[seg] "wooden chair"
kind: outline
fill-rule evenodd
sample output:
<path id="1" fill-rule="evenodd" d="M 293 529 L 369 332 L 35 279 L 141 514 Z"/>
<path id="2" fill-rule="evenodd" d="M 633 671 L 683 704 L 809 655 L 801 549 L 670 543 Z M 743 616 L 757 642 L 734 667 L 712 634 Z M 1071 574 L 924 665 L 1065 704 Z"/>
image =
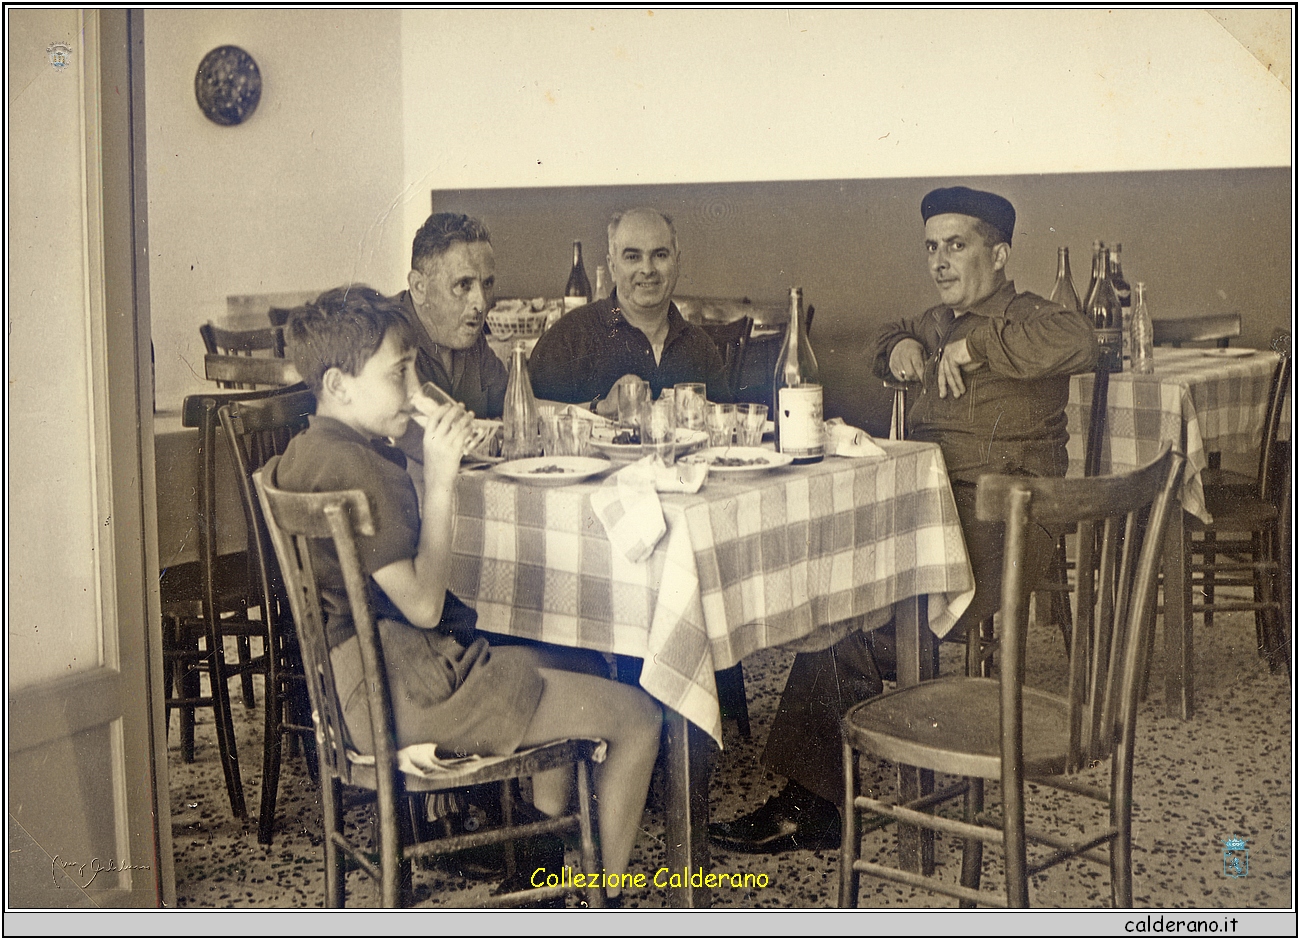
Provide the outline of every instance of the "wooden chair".
<path id="1" fill-rule="evenodd" d="M 1029 906 L 1028 877 L 1075 855 L 1109 863 L 1114 907 L 1132 907 L 1131 851 L 1134 743 L 1140 666 L 1147 632 L 1152 631 L 1157 572 L 1167 524 L 1184 460 L 1167 445 L 1156 461 L 1134 472 L 1115 476 L 1066 479 L 987 475 L 980 480 L 976 505 L 981 519 L 1006 522 L 1002 607 L 1004 631 L 1000 679 L 949 677 L 920 683 L 857 705 L 843 718 L 845 804 L 839 906 L 856 907 L 861 872 L 959 898 L 963 905 Z M 1030 586 L 1024 580 L 1028 525 L 1077 523 L 1081 534 L 1077 619 L 1065 696 L 1023 686 Z M 959 884 L 858 859 L 860 834 L 858 813 L 865 809 L 895 821 L 954 835 L 964 840 L 962 871 Z M 1107 823 L 1100 831 L 1069 838 L 1034 832 L 1025 825 L 1025 781 L 1100 800 L 1110 808 Z M 903 806 L 857 795 L 857 756 L 860 752 L 962 778 L 962 782 Z M 1002 842 L 1006 859 L 1006 898 L 979 890 L 983 842 Z M 1101 791 L 1068 778 L 1110 760 L 1110 791 Z M 1001 781 L 1002 818 L 985 814 L 981 786 L 985 778 Z M 932 813 L 936 805 L 959 796 L 965 799 L 964 821 Z M 1046 843 L 1053 851 L 1029 865 L 1026 841 Z M 1099 531 L 1100 552 L 1093 558 L 1093 530 Z M 1109 842 L 1108 857 L 1094 850 Z"/>
<path id="2" fill-rule="evenodd" d="M 271 327 L 242 330 L 225 329 L 209 322 L 200 326 L 199 330 L 208 356 L 229 356 L 245 358 L 270 358 L 283 359 L 285 355 L 283 328 Z M 217 378 L 220 388 L 252 388 L 256 384 L 273 384 L 269 383 L 242 383 L 233 379 Z"/>
<path id="3" fill-rule="evenodd" d="M 315 411 L 315 398 L 309 389 L 298 387 L 260 399 L 232 401 L 221 405 L 216 412 L 237 471 L 237 481 L 248 537 L 250 568 L 257 579 L 262 604 L 262 639 L 265 665 L 263 763 L 258 838 L 263 845 L 272 843 L 283 739 L 288 734 L 306 745 L 303 749 L 314 775 L 313 731 L 306 687 L 286 596 L 251 475 L 273 455 L 283 453 L 290 437 L 306 428 L 309 415 Z"/>
<path id="4" fill-rule="evenodd" d="M 723 358 L 730 392 L 734 398 L 738 398 L 741 390 L 740 386 L 745 356 L 753 326 L 753 317 L 743 316 L 737 320 L 724 324 L 706 323 L 701 326 L 713 340 Z"/>
<path id="5" fill-rule="evenodd" d="M 604 742 L 574 738 L 523 750 L 509 756 L 450 760 L 439 770 L 415 770 L 396 749 L 391 703 L 378 633 L 370 605 L 368 585 L 357 554 L 355 534 L 374 535 L 375 528 L 366 496 L 360 491 L 300 494 L 281 491 L 273 485 L 278 457 L 254 475 L 268 530 L 285 581 L 306 670 L 321 770 L 327 908 L 344 906 L 343 855 L 380 883 L 383 907 L 404 906 L 410 899 L 411 860 L 535 835 L 577 829 L 583 872 L 600 871 L 590 796 L 589 764 L 602 758 Z M 313 541 L 330 538 L 335 546 L 362 655 L 376 753 L 359 755 L 348 744 L 325 636 L 325 624 L 316 577 Z M 407 812 L 410 794 L 439 793 L 485 783 L 502 783 L 506 824 L 498 829 L 415 842 L 415 824 Z M 510 781 L 564 765 L 576 769 L 578 811 L 540 822 L 512 825 Z M 341 806 L 344 785 L 373 793 L 378 803 L 379 862 L 346 836 Z M 491 897 L 488 906 L 505 906 L 567 894 L 573 887 L 545 887 Z M 586 890 L 587 903 L 596 909 L 604 905 L 603 889 Z"/>
<path id="6" fill-rule="evenodd" d="M 228 689 L 228 679 L 239 675 L 246 708 L 255 706 L 253 675 L 267 671 L 266 655 L 252 656 L 250 638 L 265 637 L 269 615 L 256 553 L 245 550 L 219 556 L 216 505 L 218 435 L 219 409 L 238 401 L 259 400 L 283 394 L 282 389 L 188 396 L 183 403 L 182 426 L 198 429 L 200 453 L 195 489 L 197 498 L 198 562 L 163 572 L 160 589 L 163 609 L 164 643 L 164 685 L 168 692 L 167 707 L 179 709 L 182 757 L 187 763 L 194 760 L 194 716 L 196 708 L 212 707 L 219 752 L 232 811 L 237 818 L 247 817 Z M 235 637 L 237 657 L 234 663 L 226 662 L 225 637 Z M 209 694 L 201 695 L 201 673 L 209 678 Z M 256 618 L 248 616 L 251 608 L 259 611 Z"/>
<path id="7" fill-rule="evenodd" d="M 259 387 L 277 388 L 295 384 L 301 380 L 294 363 L 283 358 L 247 357 L 239 355 L 205 354 L 205 373 L 207 378 L 217 382 L 219 388 L 255 389 Z"/>
<path id="8" fill-rule="evenodd" d="M 1283 548 L 1281 541 L 1282 505 L 1289 495 L 1291 449 L 1288 442 L 1279 441 L 1279 430 L 1284 416 L 1292 366 L 1288 342 L 1280 356 L 1271 383 L 1256 479 L 1248 488 L 1233 482 L 1208 482 L 1205 487 L 1205 503 L 1214 522 L 1208 524 L 1188 513 L 1183 517 L 1191 535 L 1184 564 L 1192 575 L 1184 580 L 1193 598 L 1204 597 L 1191 605 L 1192 612 L 1204 614 L 1206 626 L 1212 626 L 1214 612 L 1255 611 L 1258 644 L 1274 673 L 1289 669 L 1289 605 L 1282 605 L 1283 581 L 1291 572 L 1280 564 Z M 1242 585 L 1253 588 L 1252 601 L 1216 596 L 1217 588 Z M 1223 533 L 1239 534 L 1237 538 L 1224 539 Z"/>
<path id="9" fill-rule="evenodd" d="M 1152 318 L 1154 344 L 1180 347 L 1185 343 L 1213 342 L 1217 347 L 1228 348 L 1231 339 L 1241 335 L 1241 317 L 1239 313 L 1232 312 L 1205 316 L 1178 318 Z"/>

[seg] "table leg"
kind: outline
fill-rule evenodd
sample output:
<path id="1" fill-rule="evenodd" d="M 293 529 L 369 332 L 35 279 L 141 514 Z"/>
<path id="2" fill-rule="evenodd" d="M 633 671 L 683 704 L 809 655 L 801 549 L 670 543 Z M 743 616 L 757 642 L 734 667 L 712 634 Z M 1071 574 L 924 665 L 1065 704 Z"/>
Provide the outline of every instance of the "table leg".
<path id="1" fill-rule="evenodd" d="M 701 870 L 707 875 L 711 865 L 707 834 L 709 816 L 708 793 L 711 741 L 706 734 L 673 709 L 664 708 L 667 787 L 665 821 L 666 861 L 670 879 L 675 874 L 684 882 L 680 888 L 670 888 L 670 900 L 673 907 L 706 908 L 711 906 L 711 890 L 702 886 L 692 888 L 690 876 Z"/>
<path id="2" fill-rule="evenodd" d="M 897 677 L 899 687 L 906 687 L 934 677 L 934 647 L 937 640 L 928 627 L 928 605 L 925 596 L 910 599 L 895 606 L 897 657 Z M 901 868 L 931 876 L 934 869 L 934 854 L 933 833 L 916 826 L 900 824 L 898 828 Z M 898 766 L 900 801 L 906 802 L 934 792 L 934 771 L 903 765 Z"/>
<path id="3" fill-rule="evenodd" d="M 1164 606 L 1166 711 L 1169 716 L 1187 720 L 1193 716 L 1194 703 L 1192 613 L 1190 557 L 1187 553 L 1187 533 L 1181 501 L 1174 508 L 1168 525 L 1163 559 L 1164 579 Z"/>

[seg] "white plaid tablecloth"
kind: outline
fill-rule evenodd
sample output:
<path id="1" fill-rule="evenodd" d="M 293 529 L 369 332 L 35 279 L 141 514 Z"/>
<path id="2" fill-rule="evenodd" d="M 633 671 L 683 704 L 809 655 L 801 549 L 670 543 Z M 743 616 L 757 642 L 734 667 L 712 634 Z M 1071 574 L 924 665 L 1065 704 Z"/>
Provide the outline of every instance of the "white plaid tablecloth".
<path id="1" fill-rule="evenodd" d="M 1237 358 L 1227 358 L 1203 349 L 1182 349 L 1157 347 L 1154 373 L 1145 376 L 1127 371 L 1110 375 L 1108 394 L 1108 427 L 1102 451 L 1102 472 L 1131 470 L 1154 459 L 1162 442 L 1167 440 L 1184 449 L 1187 456 L 1181 497 L 1184 508 L 1206 522 L 1212 521 L 1205 506 L 1201 474 L 1208 464 L 1208 452 L 1252 452 L 1261 440 L 1270 381 L 1278 359 L 1268 350 Z M 1090 373 L 1073 376 L 1067 413 L 1071 475 L 1082 473 L 1086 433 L 1094 379 Z"/>
<path id="2" fill-rule="evenodd" d="M 940 636 L 950 629 L 973 597 L 972 576 L 944 464 L 935 445 L 890 442 L 885 459 L 828 457 L 821 463 L 735 479 L 714 473 L 699 493 L 661 495 L 667 531 L 647 562 L 633 563 L 612 548 L 589 500 L 599 480 L 563 487 L 530 487 L 484 470 L 462 474 L 459 481 L 450 589 L 477 610 L 481 630 L 644 658 L 640 682 L 646 691 L 721 741 L 721 723 L 714 673 L 758 649 L 798 641 L 825 625 L 882 610 L 917 595 L 928 595 L 931 628 Z"/>

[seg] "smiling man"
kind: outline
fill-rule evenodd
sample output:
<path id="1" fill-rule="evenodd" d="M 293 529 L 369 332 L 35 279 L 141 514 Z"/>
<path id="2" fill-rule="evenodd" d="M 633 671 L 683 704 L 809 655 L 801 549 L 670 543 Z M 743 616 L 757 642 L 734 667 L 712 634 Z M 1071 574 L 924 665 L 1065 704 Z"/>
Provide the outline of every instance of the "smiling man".
<path id="1" fill-rule="evenodd" d="M 421 382 L 433 382 L 480 417 L 496 418 L 501 416 L 508 375 L 505 366 L 490 349 L 483 329 L 495 286 L 495 260 L 487 228 L 478 220 L 462 214 L 436 213 L 428 218 L 414 237 L 407 290 L 394 299 L 402 305 L 417 347 L 416 372 Z"/>
<path id="2" fill-rule="evenodd" d="M 1009 200 L 992 193 L 957 187 L 932 190 L 921 202 L 928 270 L 942 302 L 916 317 L 889 324 L 876 340 L 875 374 L 920 383 L 910 392 L 909 437 L 938 444 L 943 454 L 977 586 L 973 600 L 951 633 L 958 637 L 992 615 L 1000 605 L 1003 526 L 976 520 L 975 493 L 979 475 L 989 473 L 1064 476 L 1067 467 L 1065 410 L 1071 373 L 1093 369 L 1097 353 L 1092 327 L 1084 316 L 1031 293 L 1018 292 L 1006 274 L 1017 215 Z M 711 839 L 732 851 L 769 852 L 800 848 L 830 848 L 839 844 L 843 777 L 839 719 L 851 705 L 881 690 L 881 681 L 860 631 L 821 652 L 796 655 L 762 758 L 767 769 L 788 779 L 784 788 L 760 808 L 736 820 L 710 825 Z M 1052 558 L 1057 534 L 1032 526 L 1029 556 L 1044 564 Z"/>
<path id="3" fill-rule="evenodd" d="M 706 332 L 685 322 L 671 298 L 678 278 L 680 256 L 672 220 L 654 209 L 636 208 L 615 216 L 608 226 L 608 265 L 616 288 L 609 297 L 569 312 L 539 339 L 528 364 L 534 391 L 541 398 L 571 403 L 587 403 L 605 414 L 617 409 L 613 386 L 626 379 L 639 378 L 649 381 L 653 395 L 680 382 L 705 382 L 710 400 L 729 402 L 732 398 L 720 353 Z"/>

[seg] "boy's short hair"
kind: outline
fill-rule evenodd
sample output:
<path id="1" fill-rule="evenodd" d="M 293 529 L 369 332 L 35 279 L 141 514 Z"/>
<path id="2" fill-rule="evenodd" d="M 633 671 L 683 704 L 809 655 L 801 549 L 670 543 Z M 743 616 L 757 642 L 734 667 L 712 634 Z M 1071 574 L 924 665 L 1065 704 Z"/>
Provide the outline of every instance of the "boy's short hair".
<path id="1" fill-rule="evenodd" d="M 413 346 L 409 326 L 400 305 L 366 285 L 349 285 L 324 292 L 313 302 L 297 310 L 286 325 L 286 348 L 302 379 L 314 393 L 320 394 L 325 373 L 335 366 L 349 375 L 357 375 L 382 344 L 385 336 L 391 330 L 397 330 L 405 350 Z"/>

